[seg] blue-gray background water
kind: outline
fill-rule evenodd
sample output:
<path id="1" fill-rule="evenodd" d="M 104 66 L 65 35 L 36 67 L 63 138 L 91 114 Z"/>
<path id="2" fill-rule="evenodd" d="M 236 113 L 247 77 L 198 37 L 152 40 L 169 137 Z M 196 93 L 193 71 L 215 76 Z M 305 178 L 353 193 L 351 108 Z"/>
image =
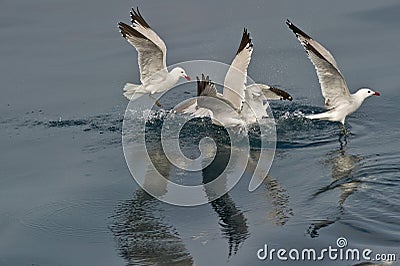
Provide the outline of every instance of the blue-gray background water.
<path id="1" fill-rule="evenodd" d="M 17 1 L 3 0 L 0 12 L 1 133 L 0 202 L 0 265 L 178 265 L 265 264 L 257 259 L 256 252 L 266 244 L 273 248 L 335 247 L 337 237 L 346 237 L 349 248 L 370 248 L 376 252 L 399 252 L 400 240 L 399 117 L 400 107 L 399 78 L 400 4 L 396 1 L 239 1 L 113 1 L 86 1 L 60 0 Z M 161 35 L 168 47 L 168 64 L 197 59 L 206 59 L 230 63 L 239 43 L 243 27 L 248 27 L 254 40 L 254 51 L 248 74 L 255 80 L 285 88 L 295 99 L 292 103 L 272 103 L 277 124 L 278 148 L 269 176 L 258 190 L 249 194 L 246 181 L 241 182 L 228 194 L 216 201 L 199 207 L 177 207 L 159 202 L 144 193 L 132 179 L 123 155 L 121 140 L 122 121 L 127 102 L 120 93 L 125 82 L 139 83 L 136 51 L 120 35 L 117 28 L 118 21 L 129 22 L 129 9 L 137 4 L 152 27 Z M 321 111 L 323 103 L 315 71 L 299 43 L 283 22 L 287 17 L 323 44 L 333 53 L 352 92 L 363 85 L 381 91 L 381 97 L 369 98 L 358 111 L 346 120 L 351 133 L 345 147 L 338 141 L 338 129 L 336 123 L 311 121 L 302 118 L 302 114 Z M 154 147 L 150 152 L 160 159 L 160 171 L 171 175 L 155 139 Z M 324 261 L 329 265 L 348 265 L 353 263 L 341 261 Z"/>

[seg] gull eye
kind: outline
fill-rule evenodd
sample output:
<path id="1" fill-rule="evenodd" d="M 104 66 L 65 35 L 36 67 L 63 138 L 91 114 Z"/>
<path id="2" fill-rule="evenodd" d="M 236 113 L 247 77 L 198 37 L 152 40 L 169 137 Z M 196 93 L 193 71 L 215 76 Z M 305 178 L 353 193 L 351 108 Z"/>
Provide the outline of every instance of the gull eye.
<path id="1" fill-rule="evenodd" d="M 368 93 L 371 93 L 371 91 L 368 91 Z"/>
<path id="2" fill-rule="evenodd" d="M 182 74 L 185 72 L 181 71 Z"/>

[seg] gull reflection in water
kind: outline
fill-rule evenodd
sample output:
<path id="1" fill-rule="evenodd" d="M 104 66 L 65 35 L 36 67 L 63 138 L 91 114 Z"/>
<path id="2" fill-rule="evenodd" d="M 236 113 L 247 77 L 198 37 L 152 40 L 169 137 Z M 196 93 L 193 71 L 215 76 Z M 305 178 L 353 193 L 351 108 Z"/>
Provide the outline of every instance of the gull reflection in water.
<path id="1" fill-rule="evenodd" d="M 228 192 L 221 197 L 210 202 L 213 209 L 219 218 L 219 223 L 222 234 L 228 241 L 228 257 L 237 253 L 241 244 L 248 238 L 249 234 L 248 226 L 243 212 L 238 208 Z M 231 152 L 231 147 L 227 145 L 216 143 L 217 147 L 217 153 L 212 163 L 202 170 L 203 182 L 204 184 L 212 181 L 218 177 L 224 181 L 218 183 L 219 186 L 207 187 L 205 191 L 209 199 L 215 198 L 215 195 L 222 191 L 226 191 L 226 182 L 228 173 L 223 173 L 229 161 Z"/>
<path id="2" fill-rule="evenodd" d="M 138 189 L 135 193 L 132 199 L 121 203 L 117 208 L 110 224 L 110 229 L 114 235 L 120 255 L 125 259 L 128 265 L 138 264 L 139 265 L 194 265 L 193 260 L 182 239 L 174 226 L 167 223 L 163 214 L 163 204 L 142 189 Z M 149 154 L 157 169 L 163 176 L 168 177 L 172 167 L 162 151 L 161 143 L 154 143 L 154 149 L 148 150 Z M 154 173 L 153 167 L 149 167 L 146 176 L 144 186 L 152 186 L 152 193 L 165 194 L 167 190 L 167 184 L 159 182 L 157 185 L 152 182 Z"/>
<path id="3" fill-rule="evenodd" d="M 277 180 L 272 176 L 268 174 L 265 178 L 261 176 L 257 178 L 263 178 L 263 185 L 262 189 L 266 190 L 266 195 L 272 206 L 268 214 L 269 219 L 277 225 L 281 226 L 285 225 L 288 221 L 294 214 L 293 210 L 290 206 L 289 197 L 285 188 L 281 186 Z M 260 150 L 252 149 L 250 152 L 250 156 L 246 171 L 251 173 L 255 173 L 254 169 L 256 168 L 260 155 Z M 273 156 L 273 154 L 270 155 Z"/>
<path id="4" fill-rule="evenodd" d="M 173 225 L 166 222 L 166 218 L 163 214 L 165 204 L 154 198 L 142 189 L 138 189 L 132 199 L 121 204 L 117 207 L 110 228 L 116 239 L 120 254 L 129 263 L 137 263 L 163 265 L 192 265 L 194 262 L 179 233 Z M 222 237 L 227 239 L 228 245 L 228 257 L 237 253 L 240 246 L 249 235 L 248 226 L 244 214 L 236 205 L 230 195 L 226 194 L 215 200 L 215 195 L 226 190 L 227 179 L 230 173 L 223 173 L 230 158 L 230 146 L 219 142 L 219 136 L 214 136 L 217 149 L 214 160 L 210 164 L 207 155 L 207 144 L 203 149 L 204 161 L 209 165 L 200 171 L 203 185 L 210 182 L 219 176 L 221 181 L 216 183 L 218 185 L 205 187 L 205 194 L 210 200 L 210 204 L 213 210 L 217 215 Z M 173 178 L 172 174 L 176 174 L 174 167 L 169 161 L 163 151 L 160 139 L 155 136 L 151 140 L 151 146 L 147 147 L 147 151 L 156 170 L 169 181 Z M 160 197 L 168 193 L 168 186 L 166 180 L 154 179 L 155 171 L 154 167 L 148 166 L 144 173 L 144 181 L 143 186 L 153 194 Z M 141 155 L 144 151 L 133 147 L 132 152 Z M 213 155 L 212 149 L 216 147 L 211 144 L 209 155 Z M 141 157 L 133 155 L 132 159 Z"/>
<path id="5" fill-rule="evenodd" d="M 294 215 L 292 208 L 290 208 L 289 203 L 289 197 L 286 193 L 286 189 L 283 188 L 272 176 L 268 175 L 264 181 L 267 191 L 267 195 L 273 207 L 269 213 L 269 218 L 277 225 L 282 226 L 286 224 L 290 218 L 290 217 Z"/>
<path id="6" fill-rule="evenodd" d="M 361 181 L 357 178 L 355 174 L 360 165 L 362 158 L 361 156 L 353 155 L 349 154 L 346 146 L 341 145 L 341 148 L 327 154 L 326 165 L 330 166 L 332 174 L 331 173 L 332 181 L 329 185 L 322 188 L 312 196 L 315 198 L 319 195 L 338 188 L 342 191 L 338 199 L 337 213 L 331 217 L 324 220 L 320 220 L 317 222 L 310 225 L 308 232 L 311 237 L 319 237 L 319 229 L 326 227 L 338 221 L 343 213 L 343 206 L 348 197 L 354 193 L 360 185 Z"/>

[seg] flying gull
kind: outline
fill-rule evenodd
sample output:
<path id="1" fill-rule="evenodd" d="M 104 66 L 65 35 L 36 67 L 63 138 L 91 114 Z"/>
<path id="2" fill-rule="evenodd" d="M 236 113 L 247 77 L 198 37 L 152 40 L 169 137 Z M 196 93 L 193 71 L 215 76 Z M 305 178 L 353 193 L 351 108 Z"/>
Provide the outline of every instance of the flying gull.
<path id="1" fill-rule="evenodd" d="M 184 69 L 177 67 L 168 72 L 166 62 L 166 55 L 167 49 L 165 43 L 149 25 L 144 19 L 140 13 L 138 7 L 136 11 L 132 8 L 131 13 L 130 11 L 132 26 L 119 22 L 118 26 L 122 35 L 129 43 L 135 47 L 138 53 L 138 62 L 140 73 L 140 77 L 141 85 L 128 83 L 124 87 L 124 91 L 123 95 L 130 100 L 136 99 L 147 93 L 160 107 L 160 103 L 154 99 L 151 95 L 157 93 L 163 92 L 172 88 L 178 81 L 180 77 L 190 80 Z"/>
<path id="2" fill-rule="evenodd" d="M 321 88 L 323 97 L 325 98 L 325 107 L 328 111 L 321 113 L 308 115 L 307 118 L 312 119 L 317 119 L 340 122 L 343 127 L 343 133 L 347 135 L 346 129 L 344 125 L 346 116 L 356 111 L 361 105 L 365 99 L 373 95 L 380 96 L 380 93 L 374 91 L 369 88 L 365 87 L 360 88 L 356 93 L 351 94 L 334 58 L 328 50 L 292 23 L 291 21 L 287 20 L 286 23 L 288 26 L 294 33 L 306 51 L 309 58 L 315 67 Z"/>

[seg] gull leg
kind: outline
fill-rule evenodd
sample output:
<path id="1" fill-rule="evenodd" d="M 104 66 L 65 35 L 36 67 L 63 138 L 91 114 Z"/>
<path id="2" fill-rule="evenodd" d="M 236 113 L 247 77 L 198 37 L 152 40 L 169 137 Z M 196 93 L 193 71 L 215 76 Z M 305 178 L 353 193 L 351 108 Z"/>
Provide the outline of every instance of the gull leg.
<path id="1" fill-rule="evenodd" d="M 340 144 L 340 149 L 342 149 L 344 144 L 342 140 L 342 135 L 343 137 L 342 133 L 342 129 L 340 125 L 342 124 L 338 123 L 337 126 L 338 124 L 338 128 L 340 132 L 339 133 L 339 138 L 338 140 Z"/>
<path id="2" fill-rule="evenodd" d="M 346 137 L 347 135 L 347 131 L 345 126 L 343 125 L 345 124 L 338 123 L 338 128 L 341 129 L 341 133 Z M 342 127 L 339 126 L 342 125 Z"/>
<path id="3" fill-rule="evenodd" d="M 338 138 L 340 145 L 340 150 L 344 149 L 343 148 L 343 144 L 344 144 L 342 140 L 342 135 L 339 135 L 339 140 Z"/>
<path id="4" fill-rule="evenodd" d="M 344 149 L 347 145 L 347 139 L 346 135 L 339 134 L 339 140 L 340 146 L 340 150 L 344 150 Z M 343 137 L 343 142 L 342 139 L 342 135 Z"/>
<path id="5" fill-rule="evenodd" d="M 347 145 L 347 135 L 348 133 L 346 128 L 344 124 L 338 123 L 338 127 L 341 131 L 339 135 L 339 140 L 341 147 L 341 149 Z M 343 142 L 342 139 L 342 135 L 343 137 Z M 342 128 L 341 126 L 342 124 Z"/>
<path id="6" fill-rule="evenodd" d="M 347 138 L 348 132 L 344 124 L 343 125 L 344 140 L 344 146 L 348 145 L 347 144 Z"/>
<path id="7" fill-rule="evenodd" d="M 162 106 L 158 100 L 154 98 L 150 93 L 149 96 L 155 103 L 158 107 L 162 107 Z"/>
<path id="8" fill-rule="evenodd" d="M 343 125 L 343 132 L 346 139 L 347 136 L 347 130 L 344 124 Z"/>
<path id="9" fill-rule="evenodd" d="M 338 125 L 339 133 L 339 139 L 341 139 L 341 138 L 344 133 L 343 127 L 341 127 L 341 123 L 340 122 L 336 125 Z"/>

